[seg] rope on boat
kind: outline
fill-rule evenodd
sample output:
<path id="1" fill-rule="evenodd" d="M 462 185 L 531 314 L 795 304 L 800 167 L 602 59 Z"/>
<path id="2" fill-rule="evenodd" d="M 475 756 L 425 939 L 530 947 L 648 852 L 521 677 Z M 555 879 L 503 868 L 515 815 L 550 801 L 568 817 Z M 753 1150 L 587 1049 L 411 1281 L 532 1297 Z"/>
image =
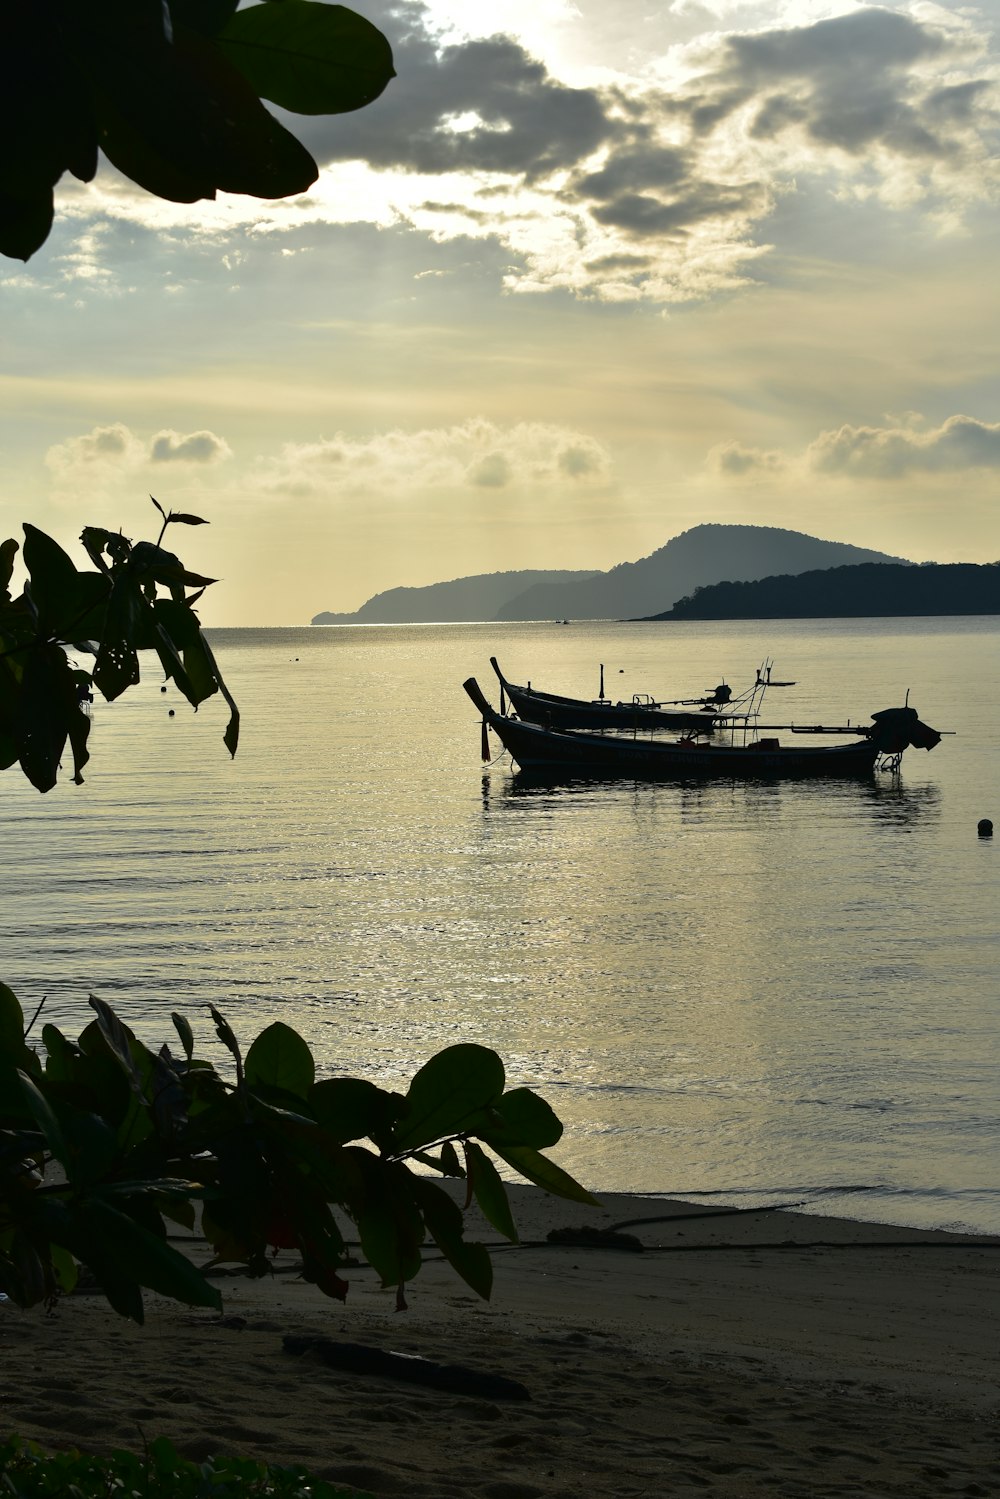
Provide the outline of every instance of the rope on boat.
<path id="1" fill-rule="evenodd" d="M 507 752 L 505 747 L 501 744 L 501 749 L 495 757 L 491 757 L 488 735 L 488 722 L 484 717 L 482 724 L 481 757 L 485 768 L 490 768 L 504 758 Z"/>

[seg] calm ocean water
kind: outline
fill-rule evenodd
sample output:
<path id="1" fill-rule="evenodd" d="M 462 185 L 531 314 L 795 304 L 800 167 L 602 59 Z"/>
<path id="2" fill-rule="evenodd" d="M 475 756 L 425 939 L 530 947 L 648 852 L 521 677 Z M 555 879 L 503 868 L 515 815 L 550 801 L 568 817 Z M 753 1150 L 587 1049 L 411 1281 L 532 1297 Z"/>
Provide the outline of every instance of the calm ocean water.
<path id="1" fill-rule="evenodd" d="M 243 742 L 234 763 L 223 750 L 224 705 L 191 711 L 150 665 L 141 688 L 114 705 L 97 704 L 87 784 L 40 796 L 11 771 L 3 777 L 6 942 L 2 976 L 28 1006 L 71 1030 L 89 1020 L 88 993 L 105 997 L 147 1041 L 172 1037 L 169 1011 L 184 1009 L 215 1056 L 207 1003 L 220 1005 L 245 1041 L 277 1016 L 304 1032 L 326 1073 L 355 1073 L 398 1087 L 437 1048 L 474 1039 L 501 1051 L 512 1082 L 538 1087 L 567 1124 L 556 1158 L 593 1188 L 713 1194 L 723 1201 L 805 1201 L 812 1210 L 899 1223 L 1000 1231 L 1000 841 L 976 837 L 981 816 L 1000 822 L 1000 710 L 995 692 L 1000 620 L 967 619 L 679 624 L 492 625 L 213 631 L 213 646 L 243 711 Z M 576 695 L 595 696 L 602 661 L 611 695 L 697 693 L 724 678 L 739 690 L 765 656 L 799 685 L 769 699 L 765 721 L 860 719 L 909 697 L 927 723 L 959 732 L 931 754 L 908 750 L 900 777 L 834 784 L 629 784 L 523 789 L 503 761 L 483 771 L 478 720 L 459 684 L 474 673 L 495 701 L 492 653 L 513 679 Z"/>

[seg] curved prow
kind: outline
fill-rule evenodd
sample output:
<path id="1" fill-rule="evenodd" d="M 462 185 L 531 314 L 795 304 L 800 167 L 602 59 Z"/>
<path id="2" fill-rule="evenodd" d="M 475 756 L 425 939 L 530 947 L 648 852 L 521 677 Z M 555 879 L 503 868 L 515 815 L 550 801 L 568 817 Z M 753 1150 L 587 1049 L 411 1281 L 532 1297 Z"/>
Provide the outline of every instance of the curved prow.
<path id="1" fill-rule="evenodd" d="M 508 684 L 499 666 L 495 656 L 490 656 L 490 663 L 500 683 L 500 715 L 503 716 L 507 713 L 507 704 L 505 698 L 505 692 L 509 698 L 509 689 Z"/>
<path id="2" fill-rule="evenodd" d="M 484 763 L 490 762 L 491 756 L 488 731 L 491 725 L 495 727 L 497 719 L 496 715 L 480 689 L 475 678 L 469 678 L 462 685 L 472 701 L 482 714 L 481 745 L 481 757 Z"/>
<path id="3" fill-rule="evenodd" d="M 475 677 L 471 677 L 462 683 L 464 689 L 484 718 L 488 720 L 493 718 L 495 714 L 493 709 L 484 695 Z"/>

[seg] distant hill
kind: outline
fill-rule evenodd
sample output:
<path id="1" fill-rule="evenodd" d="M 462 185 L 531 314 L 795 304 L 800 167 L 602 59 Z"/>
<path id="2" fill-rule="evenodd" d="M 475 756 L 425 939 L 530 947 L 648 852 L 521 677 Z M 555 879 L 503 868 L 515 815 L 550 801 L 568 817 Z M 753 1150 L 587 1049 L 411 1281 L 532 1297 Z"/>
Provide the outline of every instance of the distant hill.
<path id="1" fill-rule="evenodd" d="M 682 533 L 647 557 L 578 581 L 534 585 L 498 610 L 498 620 L 618 618 L 636 618 L 667 609 L 696 587 L 727 580 L 752 580 L 778 573 L 799 573 L 812 569 L 864 563 L 903 563 L 907 560 L 843 543 L 824 541 L 799 532 L 776 528 L 740 525 L 703 524 Z"/>
<path id="2" fill-rule="evenodd" d="M 728 581 L 696 589 L 693 594 L 678 601 L 671 610 L 651 617 L 655 619 L 737 619 L 970 615 L 1000 613 L 1000 564 L 956 564 L 894 565 L 882 563 L 847 566 L 765 578 L 754 582 Z"/>
<path id="3" fill-rule="evenodd" d="M 310 623 L 317 625 L 376 623 L 411 623 L 481 621 L 498 617 L 497 611 L 513 598 L 535 585 L 549 585 L 559 580 L 574 582 L 593 576 L 590 572 L 547 570 L 521 570 L 466 577 L 422 587 L 399 587 L 374 595 L 356 613 L 344 614 L 326 612 L 315 615 Z"/>
<path id="4" fill-rule="evenodd" d="M 624 562 L 608 571 L 517 571 L 473 576 L 421 587 L 396 588 L 375 595 L 353 614 L 320 613 L 311 620 L 315 625 L 462 621 L 633 618 L 664 611 L 695 588 L 725 580 L 752 580 L 772 575 L 869 562 L 903 564 L 907 560 L 844 543 L 824 541 L 799 532 L 776 528 L 739 525 L 703 524 L 681 533 L 649 556 L 634 562 Z"/>

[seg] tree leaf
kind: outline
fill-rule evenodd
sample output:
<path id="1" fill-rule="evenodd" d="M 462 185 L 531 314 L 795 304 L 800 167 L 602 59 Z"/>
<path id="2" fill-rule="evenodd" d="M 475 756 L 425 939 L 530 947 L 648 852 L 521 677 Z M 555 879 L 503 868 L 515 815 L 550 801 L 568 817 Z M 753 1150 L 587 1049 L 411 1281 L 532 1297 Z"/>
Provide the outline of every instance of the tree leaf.
<path id="1" fill-rule="evenodd" d="M 188 1259 L 159 1236 L 142 1227 L 126 1213 L 95 1197 L 78 1202 L 74 1216 L 87 1252 L 80 1256 L 96 1273 L 110 1296 L 109 1283 L 126 1292 L 130 1307 L 126 1314 L 135 1318 L 135 1298 L 125 1290 L 131 1282 L 190 1305 L 222 1309 L 222 1296 Z"/>
<path id="2" fill-rule="evenodd" d="M 266 4 L 237 12 L 217 36 L 220 49 L 247 78 L 258 95 L 294 113 L 311 115 L 345 113 L 362 107 L 377 98 L 395 75 L 391 50 L 384 36 L 367 20 L 343 6 L 322 4 L 309 0 L 282 0 L 282 4 Z"/>
<path id="3" fill-rule="evenodd" d="M 54 1287 L 39 1248 L 21 1228 L 15 1228 L 4 1235 L 4 1239 L 0 1243 L 0 1283 L 15 1304 L 28 1309 L 52 1294 Z"/>
<path id="4" fill-rule="evenodd" d="M 46 1051 L 45 1077 L 57 1082 L 69 1082 L 73 1080 L 79 1055 L 79 1051 L 53 1023 L 46 1023 L 42 1029 L 42 1041 Z"/>
<path id="5" fill-rule="evenodd" d="M 164 598 L 157 599 L 153 606 L 154 615 L 163 641 L 169 641 L 170 659 L 160 650 L 161 661 L 168 676 L 176 678 L 175 665 L 181 661 L 188 680 L 181 690 L 195 707 L 220 690 L 213 659 L 207 652 L 198 619 L 187 600 Z"/>
<path id="6" fill-rule="evenodd" d="M 158 600 L 153 604 L 151 617 L 153 628 L 148 643 L 157 653 L 167 679 L 172 680 L 188 701 L 195 708 L 208 696 L 218 689 L 214 681 L 194 681 L 187 671 L 184 659 L 178 653 L 173 639 L 161 624 L 158 612 L 164 604 L 173 601 Z"/>
<path id="7" fill-rule="evenodd" d="M 518 1237 L 505 1186 L 493 1163 L 479 1145 L 469 1141 L 466 1145 L 466 1157 L 473 1193 L 483 1214 L 495 1229 L 512 1242 L 517 1243 Z"/>
<path id="8" fill-rule="evenodd" d="M 136 572 L 166 585 L 187 584 L 194 586 L 207 586 L 216 581 L 186 570 L 178 556 L 151 542 L 140 541 L 132 547 L 130 555 L 130 566 Z M 166 518 L 170 521 L 178 518 L 172 514 Z"/>
<path id="9" fill-rule="evenodd" d="M 549 1159 L 530 1147 L 508 1146 L 491 1146 L 495 1153 L 515 1169 L 520 1175 L 554 1195 L 593 1206 L 600 1206 L 596 1198 L 571 1176 Z"/>
<path id="10" fill-rule="evenodd" d="M 131 1044 L 136 1038 L 122 1023 L 111 1007 L 104 1001 L 90 994 L 88 1002 L 97 1015 L 97 1022 L 110 1050 L 123 1069 L 132 1089 L 143 1101 L 147 1102 L 143 1082 L 133 1056 Z"/>
<path id="11" fill-rule="evenodd" d="M 151 1062 L 152 1074 L 149 1085 L 152 1119 L 156 1132 L 165 1140 L 177 1139 L 181 1134 L 188 1120 L 188 1103 L 187 1094 L 173 1064 L 173 1059 L 168 1045 L 164 1043 L 157 1054 L 145 1053 Z"/>
<path id="12" fill-rule="evenodd" d="M 416 1276 L 422 1264 L 420 1249 L 424 1239 L 424 1222 L 412 1195 L 410 1174 L 405 1167 L 386 1165 L 372 1157 L 363 1201 L 355 1217 L 363 1252 L 381 1278 L 383 1286 L 398 1286 Z"/>
<path id="13" fill-rule="evenodd" d="M 315 1066 L 312 1054 L 306 1042 L 294 1029 L 277 1020 L 259 1034 L 250 1047 L 245 1060 L 245 1074 L 248 1085 L 252 1086 L 261 1084 L 282 1090 L 303 1099 L 308 1097 L 315 1078 Z"/>
<path id="14" fill-rule="evenodd" d="M 476 1133 L 488 1144 L 517 1145 L 529 1146 L 541 1150 L 555 1145 L 563 1135 L 563 1126 L 547 1102 L 528 1088 L 519 1088 L 505 1092 L 490 1111 L 490 1121 L 488 1127 Z"/>
<path id="15" fill-rule="evenodd" d="M 137 578 L 122 569 L 115 574 L 106 608 L 105 626 L 93 672 L 94 682 L 108 701 L 112 701 L 140 680 L 137 646 L 141 631 L 147 623 L 150 607 L 142 593 Z"/>
<path id="16" fill-rule="evenodd" d="M 62 615 L 52 633 L 62 644 L 89 641 L 99 641 L 104 633 L 107 603 L 110 593 L 110 584 L 108 578 L 99 572 L 78 572 L 72 591 L 67 592 Z"/>
<path id="17" fill-rule="evenodd" d="M 118 1130 L 122 1139 L 131 1138 L 127 1132 L 135 1126 L 140 1108 L 126 1076 L 95 1019 L 83 1029 L 77 1040 L 80 1056 L 74 1071 L 74 1087 L 84 1091 L 77 1095 Z"/>
<path id="18" fill-rule="evenodd" d="M 216 1028 L 217 1035 L 233 1056 L 236 1064 L 238 1080 L 242 1086 L 244 1071 L 242 1057 L 238 1041 L 228 1022 L 213 1005 L 209 1005 L 210 1013 Z"/>
<path id="19" fill-rule="evenodd" d="M 0 725 L 0 770 L 7 769 L 18 760 L 18 752 L 15 737 Z"/>
<path id="20" fill-rule="evenodd" d="M 368 1080 L 351 1078 L 334 1078 L 316 1082 L 309 1092 L 308 1101 L 322 1128 L 340 1144 L 369 1137 L 380 1149 L 390 1136 L 404 1104 L 402 1097 L 379 1088 Z"/>
<path id="21" fill-rule="evenodd" d="M 234 758 L 238 747 L 240 724 L 240 715 L 239 710 L 219 670 L 210 646 L 204 636 L 201 636 L 201 645 L 215 675 L 220 691 L 230 710 L 230 717 L 224 735 L 224 743 Z"/>
<path id="22" fill-rule="evenodd" d="M 318 177 L 317 166 L 306 148 L 269 113 L 245 77 L 215 41 L 187 27 L 176 27 L 171 45 L 141 43 L 134 28 L 128 32 L 128 51 L 109 52 L 95 64 L 94 93 L 102 150 L 115 165 L 141 187 L 171 201 L 188 202 L 214 197 L 217 191 L 244 193 L 264 198 L 285 197 L 305 191 Z"/>
<path id="23" fill-rule="evenodd" d="M 201 31 L 210 36 L 214 36 L 236 10 L 239 0 L 170 0 L 170 10 L 174 24 L 182 24 Z"/>
<path id="24" fill-rule="evenodd" d="M 81 769 L 88 759 L 86 744 L 90 721 L 81 710 L 76 682 L 63 649 L 53 644 L 38 644 L 26 653 L 15 730 L 19 760 L 24 774 L 40 792 L 46 792 L 56 784 L 61 759 L 68 737 L 73 751 L 75 779 L 82 780 Z"/>
<path id="25" fill-rule="evenodd" d="M 13 653 L 14 642 L 10 635 L 0 629 L 0 768 L 4 769 L 17 761 L 19 753 L 17 734 L 17 725 L 20 712 L 20 704 L 23 670 L 18 661 L 26 659 L 26 653 Z M 12 651 L 10 655 L 2 655 L 4 650 Z"/>
<path id="26" fill-rule="evenodd" d="M 9 538 L 0 545 L 0 596 L 0 603 L 9 600 L 9 586 L 19 545 L 15 539 Z"/>
<path id="27" fill-rule="evenodd" d="M 413 1078 L 406 1096 L 406 1108 L 393 1134 L 393 1150 L 400 1152 L 431 1144 L 440 1139 L 478 1130 L 488 1122 L 485 1112 L 502 1096 L 505 1079 L 503 1064 L 496 1052 L 474 1044 L 462 1043 L 445 1049 L 429 1060 Z"/>
<path id="28" fill-rule="evenodd" d="M 48 635 L 57 636 L 63 623 L 67 622 L 67 601 L 75 597 L 78 570 L 65 550 L 45 533 L 31 524 L 24 523 L 24 536 L 23 561 L 30 577 L 26 590 L 37 611 L 41 630 Z"/>
<path id="29" fill-rule="evenodd" d="M 171 1012 L 171 1018 L 180 1039 L 186 1058 L 189 1064 L 193 1057 L 194 1043 L 192 1028 L 188 1020 L 182 1015 L 177 1012 Z"/>
<path id="30" fill-rule="evenodd" d="M 286 1111 L 269 1109 L 271 1134 L 279 1136 L 288 1159 L 315 1181 L 325 1202 L 348 1204 L 363 1197 L 364 1169 L 372 1158 L 367 1150 L 341 1146 L 319 1124 L 299 1118 Z M 357 1160 L 358 1155 L 364 1157 L 363 1163 Z M 261 1107 L 258 1100 L 255 1114 Z"/>
<path id="31" fill-rule="evenodd" d="M 0 254 L 26 262 L 44 243 L 50 232 L 54 216 L 54 195 L 51 185 L 40 184 L 32 193 L 16 194 L 0 190 Z"/>
<path id="32" fill-rule="evenodd" d="M 69 1294 L 74 1290 L 78 1280 L 79 1268 L 73 1255 L 66 1249 L 59 1245 L 49 1244 L 49 1252 L 56 1281 L 60 1290 L 64 1294 Z"/>
<path id="33" fill-rule="evenodd" d="M 37 1066 L 35 1055 L 24 1039 L 24 1017 L 19 1001 L 7 986 L 0 982 L 0 1097 L 3 1101 L 0 1107 L 5 1114 L 26 1117 L 27 1101 L 19 1108 L 20 1091 L 17 1086 L 17 1073 L 19 1069 L 31 1074 Z"/>
<path id="34" fill-rule="evenodd" d="M 20 1004 L 13 992 L 6 984 L 0 982 L 0 1054 L 15 1057 L 19 1060 L 24 1047 L 24 1015 Z"/>
<path id="35" fill-rule="evenodd" d="M 466 1172 L 460 1161 L 454 1145 L 450 1140 L 443 1145 L 440 1155 L 440 1168 L 445 1175 L 461 1179 L 465 1178 Z"/>
<path id="36" fill-rule="evenodd" d="M 452 1266 L 473 1290 L 484 1299 L 489 1299 L 493 1281 L 493 1267 L 488 1251 L 481 1243 L 464 1240 L 464 1219 L 461 1211 L 449 1195 L 427 1178 L 412 1176 L 411 1183 L 414 1196 L 433 1239 Z"/>
<path id="37" fill-rule="evenodd" d="M 107 564 L 104 560 L 104 552 L 115 563 L 126 562 L 131 550 L 131 542 L 119 532 L 111 532 L 101 527 L 85 527 L 80 536 L 80 540 L 91 559 L 102 573 L 107 573 Z"/>
<path id="38" fill-rule="evenodd" d="M 98 1114 L 75 1108 L 60 1100 L 59 1107 L 60 1119 L 72 1161 L 72 1180 L 75 1186 L 83 1188 L 94 1185 L 103 1179 L 111 1169 L 117 1153 L 117 1135 Z"/>
<path id="39" fill-rule="evenodd" d="M 74 1181 L 74 1163 L 73 1154 L 60 1121 L 49 1101 L 23 1069 L 16 1069 L 26 1106 L 42 1134 L 51 1153 L 63 1168 L 69 1181 Z"/>

